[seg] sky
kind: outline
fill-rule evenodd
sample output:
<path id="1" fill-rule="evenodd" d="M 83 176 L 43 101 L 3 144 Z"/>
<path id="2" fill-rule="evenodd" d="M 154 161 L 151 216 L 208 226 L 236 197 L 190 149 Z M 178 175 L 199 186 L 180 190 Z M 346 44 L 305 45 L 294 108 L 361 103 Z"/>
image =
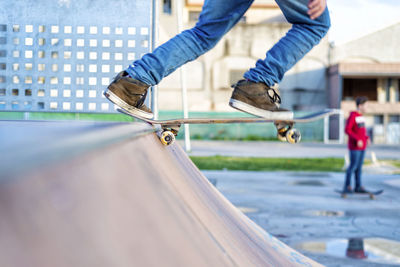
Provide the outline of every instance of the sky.
<path id="1" fill-rule="evenodd" d="M 384 28 L 396 23 L 400 23 L 400 0 L 327 0 L 331 18 L 331 27 L 329 35 L 329 39 L 337 45 L 339 45 Z"/>

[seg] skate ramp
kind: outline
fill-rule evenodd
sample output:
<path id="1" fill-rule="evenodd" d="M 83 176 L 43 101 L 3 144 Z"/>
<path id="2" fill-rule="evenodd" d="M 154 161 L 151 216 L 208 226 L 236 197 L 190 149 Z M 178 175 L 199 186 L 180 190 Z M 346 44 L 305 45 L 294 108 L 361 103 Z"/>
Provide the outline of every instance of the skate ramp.
<path id="1" fill-rule="evenodd" d="M 257 226 L 230 203 L 206 179 L 177 144 L 165 148 L 150 127 L 144 124 L 106 124 L 23 122 L 1 122 L 0 127 L 7 130 L 0 133 L 1 140 L 7 138 L 11 141 L 0 145 L 2 172 L 0 182 L 0 266 L 86 266 L 265 266 L 321 266 L 288 247 Z"/>

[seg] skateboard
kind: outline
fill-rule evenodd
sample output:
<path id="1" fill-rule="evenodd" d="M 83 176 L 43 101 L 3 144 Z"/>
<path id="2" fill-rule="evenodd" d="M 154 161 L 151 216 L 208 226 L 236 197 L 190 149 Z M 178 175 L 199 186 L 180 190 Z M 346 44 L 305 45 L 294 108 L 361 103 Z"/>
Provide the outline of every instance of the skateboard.
<path id="1" fill-rule="evenodd" d="M 328 109 L 303 116 L 294 118 L 290 120 L 276 120 L 269 118 L 256 117 L 228 118 L 186 118 L 162 120 L 156 120 L 144 118 L 131 113 L 124 109 L 118 108 L 117 111 L 127 115 L 141 120 L 153 125 L 160 125 L 162 130 L 160 136 L 161 142 L 165 145 L 169 145 L 174 142 L 177 135 L 182 124 L 205 124 L 228 123 L 274 123 L 277 128 L 277 138 L 281 141 L 286 141 L 291 144 L 298 143 L 301 139 L 301 132 L 293 127 L 295 123 L 304 123 L 316 121 L 330 115 L 334 114 L 334 110 Z"/>
<path id="2" fill-rule="evenodd" d="M 365 193 L 350 192 L 345 192 L 342 190 L 335 189 L 335 192 L 340 193 L 342 198 L 347 198 L 347 195 L 351 194 L 368 195 L 370 199 L 375 199 L 376 197 L 374 196 L 382 194 L 384 190 L 370 191 L 369 191 Z"/>

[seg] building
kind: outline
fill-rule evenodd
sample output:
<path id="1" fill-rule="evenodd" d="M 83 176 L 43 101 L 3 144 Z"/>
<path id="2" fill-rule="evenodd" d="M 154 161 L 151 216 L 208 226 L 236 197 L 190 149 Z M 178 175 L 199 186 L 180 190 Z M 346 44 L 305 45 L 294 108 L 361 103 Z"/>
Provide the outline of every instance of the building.
<path id="1" fill-rule="evenodd" d="M 355 109 L 354 99 L 358 96 L 366 96 L 369 98 L 367 120 L 367 127 L 369 127 L 374 143 L 400 144 L 400 100 L 399 95 L 400 73 L 400 50 L 398 49 L 400 41 L 400 23 L 389 27 L 336 47 L 333 50 L 333 64 L 329 68 L 329 75 L 328 104 L 330 108 L 339 108 L 344 111 L 346 118 L 350 111 Z"/>

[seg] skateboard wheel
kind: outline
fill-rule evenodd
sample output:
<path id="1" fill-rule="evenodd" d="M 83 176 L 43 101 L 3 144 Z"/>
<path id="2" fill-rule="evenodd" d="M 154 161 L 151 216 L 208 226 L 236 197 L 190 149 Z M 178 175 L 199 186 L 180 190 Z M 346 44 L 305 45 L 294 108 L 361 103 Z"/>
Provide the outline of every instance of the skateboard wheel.
<path id="1" fill-rule="evenodd" d="M 371 201 L 372 200 L 376 199 L 375 198 L 375 197 L 372 193 L 370 196 Z"/>
<path id="2" fill-rule="evenodd" d="M 163 131 L 161 135 L 160 139 L 162 143 L 162 144 L 167 146 L 171 144 L 175 141 L 175 134 L 174 136 L 173 132 L 169 131 Z"/>
<path id="3" fill-rule="evenodd" d="M 288 142 L 292 144 L 300 142 L 301 138 L 301 132 L 296 129 L 291 129 L 286 132 L 286 138 Z"/>

